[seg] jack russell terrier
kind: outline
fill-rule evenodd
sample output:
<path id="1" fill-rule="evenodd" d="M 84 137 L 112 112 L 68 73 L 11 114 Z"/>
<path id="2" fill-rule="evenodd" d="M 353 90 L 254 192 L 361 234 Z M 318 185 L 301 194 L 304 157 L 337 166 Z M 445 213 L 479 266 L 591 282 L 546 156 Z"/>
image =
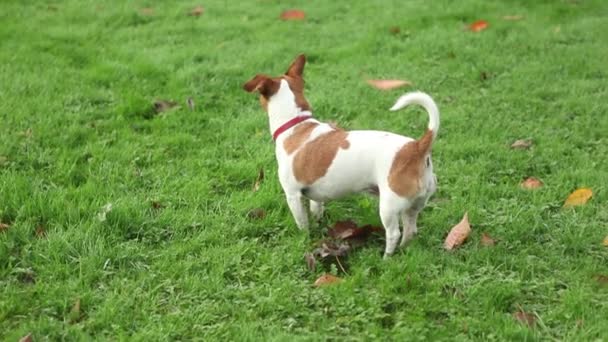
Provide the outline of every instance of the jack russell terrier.
<path id="1" fill-rule="evenodd" d="M 274 77 L 258 74 L 242 86 L 248 92 L 259 92 L 261 105 L 268 114 L 271 134 L 275 142 L 279 181 L 285 193 L 288 205 L 299 228 L 307 231 L 309 224 L 308 214 L 303 203 L 304 198 L 310 199 L 310 211 L 317 220 L 322 216 L 324 202 L 358 192 L 369 191 L 379 195 L 379 212 L 386 234 L 385 259 L 394 252 L 400 236 L 399 217 L 403 225 L 402 245 L 409 241 L 417 231 L 416 222 L 418 214 L 424 207 L 428 199 L 436 190 L 436 181 L 431 160 L 431 147 L 439 129 L 439 111 L 433 99 L 423 92 L 412 92 L 401 96 L 390 110 L 395 111 L 411 104 L 421 105 L 429 115 L 428 129 L 419 140 L 387 132 L 369 130 L 347 131 L 317 120 L 312 116 L 311 108 L 304 96 L 304 81 L 302 76 L 306 60 L 304 55 L 299 55 L 284 75 Z"/>

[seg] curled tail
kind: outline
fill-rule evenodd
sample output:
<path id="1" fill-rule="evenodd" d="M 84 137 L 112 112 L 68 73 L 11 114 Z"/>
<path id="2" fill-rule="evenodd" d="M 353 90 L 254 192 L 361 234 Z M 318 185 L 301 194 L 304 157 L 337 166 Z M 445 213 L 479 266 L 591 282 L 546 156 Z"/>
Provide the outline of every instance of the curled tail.
<path id="1" fill-rule="evenodd" d="M 427 111 L 429 118 L 428 130 L 432 132 L 431 139 L 428 139 L 426 133 L 421 140 L 428 140 L 429 147 L 432 142 L 435 138 L 438 132 L 440 122 L 439 119 L 439 111 L 437 106 L 433 99 L 428 94 L 421 92 L 410 92 L 402 95 L 390 109 L 392 112 L 403 108 L 411 104 L 416 104 L 422 106 Z"/>

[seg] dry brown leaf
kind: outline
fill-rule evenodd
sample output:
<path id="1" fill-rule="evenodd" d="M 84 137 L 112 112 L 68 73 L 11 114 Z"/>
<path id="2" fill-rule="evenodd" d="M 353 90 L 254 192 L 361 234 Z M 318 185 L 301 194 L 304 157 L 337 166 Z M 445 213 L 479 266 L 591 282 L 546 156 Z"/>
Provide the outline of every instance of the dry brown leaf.
<path id="1" fill-rule="evenodd" d="M 338 283 L 342 281 L 342 279 L 338 277 L 334 276 L 330 274 L 325 274 L 321 276 L 314 282 L 314 286 L 318 287 L 322 286 L 327 285 Z"/>
<path id="2" fill-rule="evenodd" d="M 190 11 L 189 15 L 194 16 L 199 16 L 203 14 L 204 13 L 204 9 L 201 5 L 195 7 Z"/>
<path id="3" fill-rule="evenodd" d="M 286 10 L 281 13 L 280 18 L 280 19 L 285 20 L 304 20 L 306 16 L 305 12 L 301 10 L 297 9 L 289 9 L 291 10 Z"/>
<path id="4" fill-rule="evenodd" d="M 73 305 L 70 311 L 69 315 L 69 319 L 71 323 L 78 322 L 81 318 L 81 303 L 80 298 L 78 298 Z"/>
<path id="5" fill-rule="evenodd" d="M 321 258 L 325 258 L 329 256 L 336 257 L 345 257 L 352 247 L 348 244 L 343 242 L 339 243 L 335 243 L 331 241 L 326 241 L 322 243 L 321 247 L 316 248 L 313 252 L 313 255 L 317 255 Z"/>
<path id="6" fill-rule="evenodd" d="M 2 232 L 8 230 L 8 229 L 10 226 L 10 225 L 0 222 L 0 232 Z"/>
<path id="7" fill-rule="evenodd" d="M 32 332 L 31 334 L 31 332 L 19 339 L 19 342 L 33 342 Z"/>
<path id="8" fill-rule="evenodd" d="M 482 233 L 481 239 L 480 241 L 482 245 L 487 247 L 494 246 L 496 242 L 491 236 L 484 232 L 485 233 Z"/>
<path id="9" fill-rule="evenodd" d="M 474 22 L 469 25 L 469 29 L 474 32 L 479 32 L 488 28 L 489 25 L 487 21 L 483 20 L 479 20 Z"/>
<path id="10" fill-rule="evenodd" d="M 260 168 L 257 179 L 256 180 L 253 187 L 253 192 L 257 192 L 259 190 L 261 182 L 264 180 L 264 172 L 263 168 Z"/>
<path id="11" fill-rule="evenodd" d="M 396 26 L 394 26 L 389 29 L 389 31 L 390 33 L 396 35 L 400 33 L 401 31 L 400 27 Z"/>
<path id="12" fill-rule="evenodd" d="M 603 241 L 603 243 L 602 241 L 603 246 L 608 247 L 608 236 L 606 236 Z"/>
<path id="13" fill-rule="evenodd" d="M 193 99 L 189 97 L 187 100 L 187 104 L 190 110 L 194 111 L 195 108 L 195 104 Z"/>
<path id="14" fill-rule="evenodd" d="M 506 15 L 502 17 L 504 20 L 511 21 L 518 21 L 523 19 L 524 17 L 521 15 Z"/>
<path id="15" fill-rule="evenodd" d="M 169 110 L 177 106 L 177 103 L 172 101 L 160 100 L 156 100 L 154 103 L 154 109 L 156 113 L 161 113 Z"/>
<path id="16" fill-rule="evenodd" d="M 604 275 L 598 275 L 596 276 L 595 277 L 596 281 L 601 285 L 608 285 L 608 276 Z"/>
<path id="17" fill-rule="evenodd" d="M 535 315 L 531 313 L 524 312 L 523 310 L 518 310 L 517 312 L 513 313 L 513 317 L 521 323 L 526 325 L 529 327 L 533 327 L 536 323 L 536 315 Z"/>
<path id="18" fill-rule="evenodd" d="M 521 182 L 520 186 L 525 189 L 535 189 L 539 188 L 543 186 L 543 182 L 538 179 L 534 177 L 530 177 Z"/>
<path id="19" fill-rule="evenodd" d="M 146 16 L 150 16 L 154 15 L 155 12 L 153 8 L 147 7 L 143 8 L 141 8 L 139 12 L 141 13 L 139 14 Z"/>
<path id="20" fill-rule="evenodd" d="M 530 139 L 520 139 L 518 140 L 517 140 L 511 144 L 511 148 L 516 149 L 527 149 L 532 146 L 532 140 Z"/>
<path id="21" fill-rule="evenodd" d="M 470 225 L 468 219 L 468 213 L 465 213 L 461 222 L 454 226 L 449 233 L 445 240 L 444 245 L 445 250 L 451 250 L 461 245 L 467 238 L 471 232 Z"/>
<path id="22" fill-rule="evenodd" d="M 159 201 L 152 201 L 151 204 L 152 208 L 157 210 L 165 208 L 165 206 Z"/>
<path id="23" fill-rule="evenodd" d="M 388 80 L 367 80 L 367 83 L 376 88 L 382 90 L 389 90 L 394 89 L 405 86 L 409 86 L 413 84 L 409 81 L 405 80 L 400 80 L 390 79 Z"/>
<path id="24" fill-rule="evenodd" d="M 44 225 L 40 224 L 38 225 L 37 226 L 35 232 L 36 237 L 41 238 L 47 237 L 46 236 L 46 230 Z"/>
<path id="25" fill-rule="evenodd" d="M 251 210 L 250 210 L 247 215 L 250 219 L 263 219 L 266 215 L 266 213 L 264 209 L 262 208 L 255 208 Z"/>
<path id="26" fill-rule="evenodd" d="M 588 188 L 580 188 L 571 193 L 566 200 L 564 204 L 564 207 L 570 207 L 584 205 L 590 199 L 591 199 L 593 194 L 592 189 Z"/>
<path id="27" fill-rule="evenodd" d="M 309 270 L 309 271 L 314 272 L 316 268 L 316 260 L 313 254 L 309 252 L 305 253 L 304 257 L 306 261 L 307 266 Z"/>

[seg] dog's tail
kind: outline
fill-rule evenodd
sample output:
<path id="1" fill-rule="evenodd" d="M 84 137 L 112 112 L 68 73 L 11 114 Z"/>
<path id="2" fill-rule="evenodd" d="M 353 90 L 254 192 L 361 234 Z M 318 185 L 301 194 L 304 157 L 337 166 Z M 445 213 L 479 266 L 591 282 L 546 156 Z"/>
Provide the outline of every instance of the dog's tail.
<path id="1" fill-rule="evenodd" d="M 402 95 L 390 109 L 392 112 L 403 108 L 411 104 L 416 104 L 422 106 L 427 111 L 429 118 L 428 130 L 432 134 L 426 134 L 420 139 L 428 143 L 430 145 L 437 135 L 440 123 L 439 118 L 439 111 L 437 106 L 433 99 L 428 94 L 421 92 L 410 92 Z"/>

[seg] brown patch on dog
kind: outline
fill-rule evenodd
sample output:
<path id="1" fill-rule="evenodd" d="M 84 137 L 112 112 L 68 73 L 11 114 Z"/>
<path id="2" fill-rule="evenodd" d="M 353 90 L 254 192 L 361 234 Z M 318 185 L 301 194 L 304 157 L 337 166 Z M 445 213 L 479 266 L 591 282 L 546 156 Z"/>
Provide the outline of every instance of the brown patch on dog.
<path id="1" fill-rule="evenodd" d="M 283 77 L 287 82 L 291 90 L 295 97 L 295 102 L 297 107 L 304 111 L 309 111 L 312 109 L 304 96 L 304 80 L 300 77 L 292 77 L 287 75 Z"/>
<path id="2" fill-rule="evenodd" d="M 348 132 L 341 130 L 333 130 L 317 137 L 303 146 L 295 156 L 293 163 L 293 170 L 295 178 L 300 182 L 309 185 L 325 175 L 328 169 L 331 165 L 340 148 L 347 149 L 351 146 L 347 139 Z"/>
<path id="3" fill-rule="evenodd" d="M 266 75 L 259 74 L 247 82 L 243 85 L 243 89 L 249 92 L 259 91 L 262 96 L 268 98 L 277 93 L 280 87 L 280 78 L 272 78 Z"/>
<path id="4" fill-rule="evenodd" d="M 284 140 L 283 146 L 288 155 L 292 154 L 294 152 L 308 139 L 314 128 L 318 126 L 318 123 L 312 122 L 305 122 L 297 125 L 294 129 L 292 133 Z"/>
<path id="5" fill-rule="evenodd" d="M 388 178 L 389 186 L 396 194 L 405 197 L 411 197 L 417 194 L 420 190 L 421 185 L 420 181 L 424 171 L 426 156 L 430 150 L 433 139 L 433 132 L 430 130 L 427 131 L 420 140 L 411 142 L 404 145 L 396 154 L 392 163 Z"/>
<path id="6" fill-rule="evenodd" d="M 303 94 L 304 90 L 304 81 L 302 77 L 304 69 L 306 62 L 306 57 L 302 54 L 297 56 L 288 69 L 285 74 L 283 78 L 287 81 L 292 92 L 294 93 L 296 105 L 302 110 L 308 111 L 310 110 L 310 106 Z"/>

